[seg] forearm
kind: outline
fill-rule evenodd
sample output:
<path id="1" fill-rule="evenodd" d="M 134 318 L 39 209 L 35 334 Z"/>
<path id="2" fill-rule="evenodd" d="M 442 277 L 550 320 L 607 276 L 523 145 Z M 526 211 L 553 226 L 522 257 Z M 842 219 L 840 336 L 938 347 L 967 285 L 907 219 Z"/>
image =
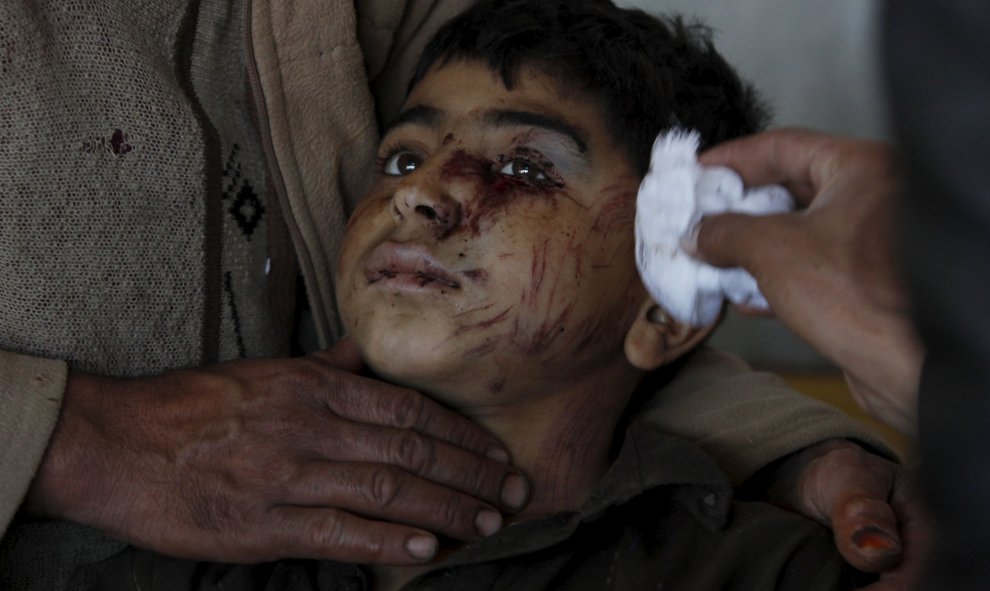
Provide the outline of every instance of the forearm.
<path id="1" fill-rule="evenodd" d="M 845 374 L 852 395 L 856 401 L 868 414 L 908 435 L 915 435 L 917 428 L 917 401 L 924 350 L 913 328 L 904 317 L 890 320 L 886 331 L 871 338 L 864 338 L 859 351 L 849 351 L 846 355 L 847 359 L 839 360 L 840 367 L 845 368 Z M 883 359 L 875 359 L 878 351 L 883 351 Z"/>
<path id="2" fill-rule="evenodd" d="M 41 463 L 58 419 L 66 383 L 67 367 L 64 361 L 37 358 L 0 351 L 0 473 L 4 474 L 0 481 L 0 531 L 5 531 L 22 502 Z"/>
<path id="3" fill-rule="evenodd" d="M 820 303 L 813 318 L 799 308 L 804 305 L 793 301 L 782 302 L 780 313 L 790 317 L 804 318 L 804 323 L 792 323 L 796 332 L 844 372 L 852 394 L 858 404 L 871 416 L 909 435 L 915 433 L 917 394 L 924 349 L 908 315 L 907 304 L 898 296 L 891 295 L 883 298 L 861 287 L 851 278 L 844 285 L 835 278 L 819 278 L 822 284 L 811 289 L 825 292 L 825 281 L 839 287 L 828 302 Z M 887 279 L 887 283 L 893 284 L 895 279 Z"/>

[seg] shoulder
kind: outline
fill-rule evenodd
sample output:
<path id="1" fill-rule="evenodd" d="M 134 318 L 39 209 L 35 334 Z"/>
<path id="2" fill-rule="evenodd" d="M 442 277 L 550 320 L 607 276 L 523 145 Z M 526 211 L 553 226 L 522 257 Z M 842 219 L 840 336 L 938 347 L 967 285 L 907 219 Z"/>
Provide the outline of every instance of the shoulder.
<path id="1" fill-rule="evenodd" d="M 829 439 L 844 438 L 858 442 L 889 457 L 897 457 L 880 436 L 863 424 L 835 407 L 797 392 L 778 376 L 768 372 L 754 371 L 738 358 L 713 349 L 704 348 L 695 352 L 662 387 L 646 393 L 646 399 L 635 418 L 662 431 L 688 439 L 714 458 L 735 484 L 740 484 L 761 468 L 800 449 Z"/>

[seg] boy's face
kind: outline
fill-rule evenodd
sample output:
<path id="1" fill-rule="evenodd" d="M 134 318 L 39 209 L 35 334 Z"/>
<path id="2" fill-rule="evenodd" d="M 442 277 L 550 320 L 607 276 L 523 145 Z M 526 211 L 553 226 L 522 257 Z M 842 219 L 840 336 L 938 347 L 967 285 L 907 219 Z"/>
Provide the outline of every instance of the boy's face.
<path id="1" fill-rule="evenodd" d="M 622 341 L 645 294 L 634 267 L 634 206 L 639 180 L 623 152 L 613 140 L 592 100 L 560 93 L 551 78 L 525 68 L 511 92 L 484 64 L 456 61 L 431 71 L 413 90 L 396 122 L 387 130 L 379 152 L 379 173 L 373 188 L 355 211 L 345 236 L 337 278 L 338 303 L 348 331 L 372 368 L 384 377 L 434 394 L 454 405 L 505 404 L 509 394 L 527 396 L 550 391 L 570 381 L 579 381 L 606 365 L 624 364 Z"/>

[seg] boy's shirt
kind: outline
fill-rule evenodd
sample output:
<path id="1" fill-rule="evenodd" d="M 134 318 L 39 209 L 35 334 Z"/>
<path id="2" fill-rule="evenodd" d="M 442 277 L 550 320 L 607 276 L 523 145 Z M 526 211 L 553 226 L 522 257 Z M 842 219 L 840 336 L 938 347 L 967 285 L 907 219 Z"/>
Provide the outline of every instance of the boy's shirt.
<path id="1" fill-rule="evenodd" d="M 580 513 L 562 513 L 509 526 L 493 536 L 458 551 L 406 585 L 403 589 L 432 591 L 477 589 L 515 591 L 554 589 L 586 590 L 668 588 L 680 591 L 720 589 L 769 589 L 809 591 L 855 588 L 855 575 L 838 555 L 828 530 L 795 514 L 760 503 L 732 501 L 732 487 L 714 461 L 689 442 L 660 432 L 642 421 L 634 421 L 626 431 L 624 441 L 610 469 Z M 364 591 L 373 589 L 370 576 L 363 566 L 325 561 L 285 561 L 263 565 L 211 565 L 170 559 L 141 551 L 131 550 L 102 565 L 102 574 L 83 573 L 91 586 L 78 588 L 109 590 L 138 588 L 146 591 L 246 589 L 273 591 Z"/>
<path id="2" fill-rule="evenodd" d="M 892 461 L 899 461 L 897 454 L 879 434 L 831 404 L 798 395 L 799 404 L 795 404 L 795 391 L 780 377 L 768 372 L 755 371 L 736 355 L 703 346 L 692 353 L 676 371 L 676 375 L 635 411 L 638 419 L 660 431 L 686 438 L 715 459 L 734 485 L 741 485 L 763 467 L 796 451 L 829 439 L 845 439 L 853 441 Z M 759 430 L 750 427 L 759 424 Z"/>

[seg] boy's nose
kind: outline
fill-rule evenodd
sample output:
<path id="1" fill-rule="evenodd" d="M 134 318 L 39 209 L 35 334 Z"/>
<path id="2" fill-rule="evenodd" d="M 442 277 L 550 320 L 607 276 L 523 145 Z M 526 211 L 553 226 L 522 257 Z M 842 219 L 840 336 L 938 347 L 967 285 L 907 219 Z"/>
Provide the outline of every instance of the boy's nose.
<path id="1" fill-rule="evenodd" d="M 400 186 L 394 196 L 394 213 L 407 223 L 418 224 L 426 228 L 439 240 L 444 238 L 460 225 L 462 212 L 460 203 L 446 192 L 443 187 L 433 184 L 411 183 L 406 186 Z"/>

